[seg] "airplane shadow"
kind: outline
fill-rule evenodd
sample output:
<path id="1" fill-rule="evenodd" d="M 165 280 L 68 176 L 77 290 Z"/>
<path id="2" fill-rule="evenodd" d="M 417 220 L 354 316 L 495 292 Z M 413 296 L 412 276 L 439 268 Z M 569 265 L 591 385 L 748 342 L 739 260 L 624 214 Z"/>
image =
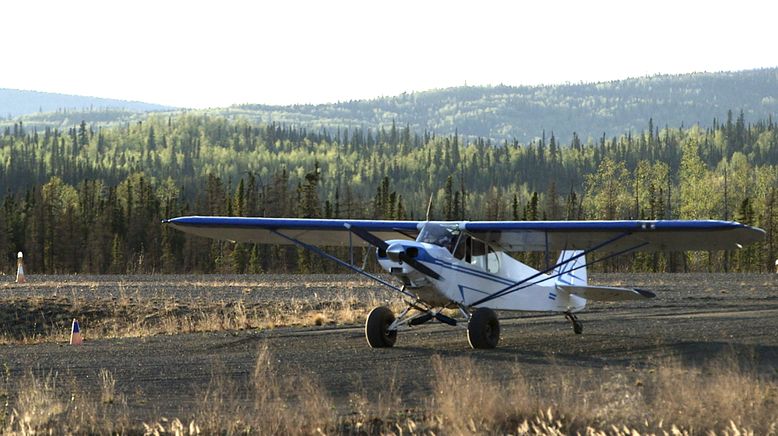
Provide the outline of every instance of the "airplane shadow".
<path id="1" fill-rule="evenodd" d="M 628 339 L 627 343 L 607 343 L 608 335 L 589 333 L 586 339 L 593 338 L 592 342 L 572 342 L 569 347 L 555 343 L 554 350 L 546 350 L 536 342 L 525 347 L 520 340 L 501 344 L 497 348 L 489 350 L 472 350 L 466 340 L 459 339 L 452 341 L 448 338 L 436 338 L 438 332 L 432 332 L 432 338 L 424 338 L 425 345 L 410 344 L 401 340 L 393 349 L 370 350 L 365 343 L 355 346 L 353 341 L 363 341 L 363 333 L 358 329 L 327 328 L 315 330 L 289 330 L 245 332 L 220 344 L 210 344 L 209 351 L 241 348 L 253 350 L 264 341 L 281 342 L 296 338 L 306 341 L 315 340 L 316 335 L 333 333 L 339 336 L 334 346 L 346 346 L 356 353 L 354 358 L 364 354 L 380 352 L 386 360 L 403 360 L 406 356 L 416 362 L 424 362 L 436 355 L 446 360 L 461 359 L 471 359 L 475 362 L 500 367 L 515 365 L 574 367 L 581 369 L 622 368 L 640 368 L 657 366 L 669 362 L 675 362 L 683 366 L 700 367 L 716 363 L 733 364 L 744 369 L 751 369 L 775 375 L 778 358 L 778 346 L 740 343 L 721 341 L 705 341 L 645 342 L 641 336 L 628 337 L 621 334 L 620 339 Z M 306 351 L 316 354 L 317 346 Z"/>
<path id="2" fill-rule="evenodd" d="M 778 359 L 778 346 L 741 344 L 725 342 L 686 341 L 667 344 L 653 344 L 630 348 L 626 353 L 615 349 L 602 353 L 588 354 L 584 351 L 554 353 L 522 349 L 520 345 L 503 346 L 490 350 L 473 350 L 468 347 L 461 349 L 438 349 L 414 346 L 401 346 L 402 351 L 421 356 L 439 356 L 445 359 L 455 359 L 468 358 L 488 364 L 511 364 L 570 366 L 593 369 L 602 368 L 637 368 L 654 366 L 670 362 L 676 362 L 683 366 L 694 367 L 702 367 L 713 364 L 733 365 L 738 368 L 778 375 L 778 368 L 775 363 Z"/>

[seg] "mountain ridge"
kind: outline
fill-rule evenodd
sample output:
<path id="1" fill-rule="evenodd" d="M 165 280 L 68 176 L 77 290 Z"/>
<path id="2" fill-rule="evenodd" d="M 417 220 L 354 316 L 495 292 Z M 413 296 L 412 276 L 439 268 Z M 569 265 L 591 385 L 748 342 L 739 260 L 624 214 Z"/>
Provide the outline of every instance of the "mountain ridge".
<path id="1" fill-rule="evenodd" d="M 168 110 L 175 108 L 163 105 L 132 100 L 125 100 L 39 91 L 4 88 L 0 88 L 0 116 L 10 118 L 37 113 L 46 113 L 64 110 L 77 111 L 87 109 L 121 109 L 133 112 L 146 112 Z"/>
<path id="2" fill-rule="evenodd" d="M 285 105 L 243 104 L 220 108 L 195 110 L 170 108 L 159 105 L 151 105 L 164 114 L 200 113 L 234 119 L 242 118 L 255 123 L 275 123 L 317 130 L 370 129 L 374 131 L 396 124 L 416 132 L 426 131 L 444 135 L 456 133 L 465 137 L 489 138 L 495 141 L 517 141 L 526 143 L 545 135 L 555 135 L 558 140 L 568 143 L 574 135 L 583 140 L 597 140 L 604 136 L 609 138 L 643 130 L 652 124 L 655 128 L 688 126 L 696 124 L 709 127 L 714 119 L 723 120 L 742 112 L 746 122 L 774 118 L 778 112 L 778 68 L 762 68 L 753 70 L 657 75 L 599 82 L 514 86 L 508 85 L 464 86 L 406 93 L 393 96 L 331 103 Z M 69 127 L 84 120 L 88 123 L 102 125 L 142 120 L 146 110 L 114 110 L 107 106 L 100 106 L 98 111 L 62 111 L 58 113 L 31 113 L 16 118 L 29 127 Z"/>
<path id="3" fill-rule="evenodd" d="M 325 104 L 276 106 L 268 105 L 239 105 L 232 107 L 238 111 L 244 110 L 266 121 L 314 127 L 318 125 L 346 128 L 375 127 L 394 123 L 410 126 L 413 131 L 427 130 L 443 134 L 459 133 L 468 136 L 486 137 L 498 140 L 515 139 L 525 142 L 546 133 L 554 132 L 563 139 L 570 139 L 575 131 L 581 137 L 615 136 L 644 129 L 652 119 L 656 126 L 707 125 L 715 118 L 724 119 L 729 110 L 743 111 L 746 119 L 765 119 L 778 113 L 778 67 L 742 71 L 661 75 L 588 83 L 522 86 L 499 85 L 489 86 L 465 86 L 402 94 L 396 96 Z"/>

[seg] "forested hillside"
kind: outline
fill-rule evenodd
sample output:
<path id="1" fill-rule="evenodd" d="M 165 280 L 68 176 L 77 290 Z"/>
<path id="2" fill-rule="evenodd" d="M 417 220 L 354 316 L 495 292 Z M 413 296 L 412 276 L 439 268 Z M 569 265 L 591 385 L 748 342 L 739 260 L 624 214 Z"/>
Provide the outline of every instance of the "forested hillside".
<path id="1" fill-rule="evenodd" d="M 552 133 L 564 143 L 570 143 L 574 133 L 585 142 L 591 137 L 595 141 L 604 134 L 610 137 L 637 133 L 647 128 L 649 119 L 659 120 L 658 127 L 690 127 L 696 124 L 710 126 L 714 118 L 724 119 L 728 110 L 742 111 L 747 122 L 755 122 L 778 114 L 778 68 L 746 71 L 647 77 L 600 83 L 528 87 L 496 86 L 492 87 L 470 86 L 404 94 L 398 96 L 330 104 L 285 106 L 245 105 L 193 112 L 255 123 L 290 125 L 316 132 L 326 129 L 336 136 L 338 129 L 388 129 L 393 123 L 400 127 L 409 127 L 412 132 L 430 131 L 442 136 L 458 134 L 467 139 L 488 138 L 498 142 L 516 140 L 525 143 Z M 18 100 L 15 104 L 34 105 L 29 114 L 14 120 L 0 121 L 0 127 L 12 127 L 17 121 L 42 130 L 47 127 L 64 130 L 83 120 L 90 124 L 110 126 L 135 122 L 146 116 L 125 105 L 96 105 L 90 110 L 63 110 L 38 113 L 38 107 L 34 100 Z M 58 106 L 88 108 L 88 103 Z M 0 89 L 0 110 L 4 101 Z"/>
<path id="2" fill-rule="evenodd" d="M 696 218 L 734 219 L 766 228 L 769 237 L 764 244 L 736 252 L 682 256 L 666 254 L 632 256 L 603 267 L 610 269 L 631 268 L 642 270 L 769 270 L 775 258 L 775 205 L 778 177 L 778 135 L 772 118 L 747 123 L 744 113 L 730 113 L 723 120 L 713 120 L 710 128 L 660 128 L 650 118 L 643 130 L 621 136 L 603 136 L 585 143 L 576 136 L 564 143 L 552 135 L 524 144 L 517 142 L 494 143 L 483 139 L 465 140 L 462 136 L 434 134 L 397 126 L 379 129 L 342 129 L 336 134 L 192 114 L 151 118 L 111 128 L 98 128 L 83 122 L 66 130 L 32 131 L 19 124 L 4 129 L 0 141 L 0 190 L 3 194 L 0 218 L 0 271 L 12 272 L 15 251 L 22 250 L 32 272 L 184 272 L 303 271 L 331 268 L 295 250 L 230 244 L 186 236 L 159 225 L 161 218 L 191 214 L 357 218 L 422 218 L 431 194 L 433 198 L 433 219 L 645 219 Z"/>
<path id="3" fill-rule="evenodd" d="M 408 94 L 365 101 L 354 101 L 323 105 L 276 106 L 246 105 L 230 109 L 229 114 L 250 117 L 267 122 L 289 123 L 310 128 L 329 127 L 371 127 L 388 126 L 394 121 L 399 125 L 409 125 L 413 131 L 427 130 L 442 134 L 458 133 L 470 137 L 483 137 L 501 141 L 516 139 L 524 143 L 551 131 L 567 143 L 575 132 L 583 139 L 639 132 L 646 128 L 650 117 L 674 128 L 696 124 L 709 126 L 714 118 L 724 118 L 728 109 L 743 111 L 747 119 L 752 122 L 778 113 L 778 68 L 738 72 L 700 73 L 670 76 L 655 76 L 600 83 L 526 87 L 499 86 L 489 87 L 469 86 Z"/>
<path id="4" fill-rule="evenodd" d="M 67 117 L 68 112 L 90 112 L 108 109 L 135 112 L 141 112 L 167 110 L 172 109 L 166 106 L 140 102 L 52 93 L 0 88 L 0 117 L 7 118 L 13 118 L 21 115 L 52 112 L 62 117 Z M 83 118 L 77 118 L 75 122 L 79 121 Z"/>

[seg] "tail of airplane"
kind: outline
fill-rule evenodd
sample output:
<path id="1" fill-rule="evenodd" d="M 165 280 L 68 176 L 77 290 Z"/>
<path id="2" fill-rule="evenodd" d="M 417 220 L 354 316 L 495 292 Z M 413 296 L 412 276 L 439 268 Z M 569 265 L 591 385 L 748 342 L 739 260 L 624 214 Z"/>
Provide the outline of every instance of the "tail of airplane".
<path id="1" fill-rule="evenodd" d="M 572 296 L 576 296 L 587 300 L 606 301 L 616 301 L 646 299 L 655 297 L 654 293 L 650 291 L 640 289 L 622 288 L 602 286 L 589 286 L 587 280 L 587 273 L 585 256 L 581 256 L 554 269 L 552 276 L 560 275 L 554 279 L 558 289 L 564 291 Z M 580 250 L 568 250 L 562 252 L 557 262 L 559 264 L 582 253 Z M 577 310 L 583 309 L 582 304 Z"/>
<path id="2" fill-rule="evenodd" d="M 585 256 L 581 256 L 573 260 L 563 264 L 562 263 L 569 259 L 581 254 L 582 250 L 566 250 L 561 252 L 559 259 L 557 261 L 557 266 L 553 271 L 552 276 L 560 275 L 555 278 L 557 284 L 561 285 L 578 286 L 586 286 L 588 282 Z"/>

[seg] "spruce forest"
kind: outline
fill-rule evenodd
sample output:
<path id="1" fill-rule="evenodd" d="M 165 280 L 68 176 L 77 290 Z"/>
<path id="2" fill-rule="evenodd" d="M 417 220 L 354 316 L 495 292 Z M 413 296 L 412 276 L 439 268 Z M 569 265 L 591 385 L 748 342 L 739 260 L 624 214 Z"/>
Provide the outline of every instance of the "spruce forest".
<path id="1" fill-rule="evenodd" d="M 776 255 L 776 188 L 778 184 L 778 134 L 772 118 L 749 122 L 737 109 L 708 126 L 668 127 L 650 120 L 641 132 L 583 140 L 576 135 L 562 144 L 551 132 L 539 132 L 538 139 L 525 143 L 435 134 L 393 123 L 377 129 L 314 130 L 196 113 L 152 115 L 142 121 L 101 127 L 83 122 L 64 131 L 29 129 L 20 122 L 5 128 L 0 139 L 0 190 L 3 194 L 0 216 L 0 272 L 13 272 L 16 251 L 24 251 L 26 268 L 34 273 L 178 273 L 337 272 L 337 267 L 294 248 L 213 241 L 182 234 L 159 224 L 163 218 L 193 214 L 234 216 L 423 219 L 432 197 L 431 219 L 499 220 L 644 219 L 726 219 L 762 227 L 768 233 L 764 242 L 745 249 L 718 253 L 640 253 L 597 265 L 598 270 L 671 271 L 772 271 Z M 531 263 L 539 263 L 540 254 L 522 253 L 515 255 Z"/>

